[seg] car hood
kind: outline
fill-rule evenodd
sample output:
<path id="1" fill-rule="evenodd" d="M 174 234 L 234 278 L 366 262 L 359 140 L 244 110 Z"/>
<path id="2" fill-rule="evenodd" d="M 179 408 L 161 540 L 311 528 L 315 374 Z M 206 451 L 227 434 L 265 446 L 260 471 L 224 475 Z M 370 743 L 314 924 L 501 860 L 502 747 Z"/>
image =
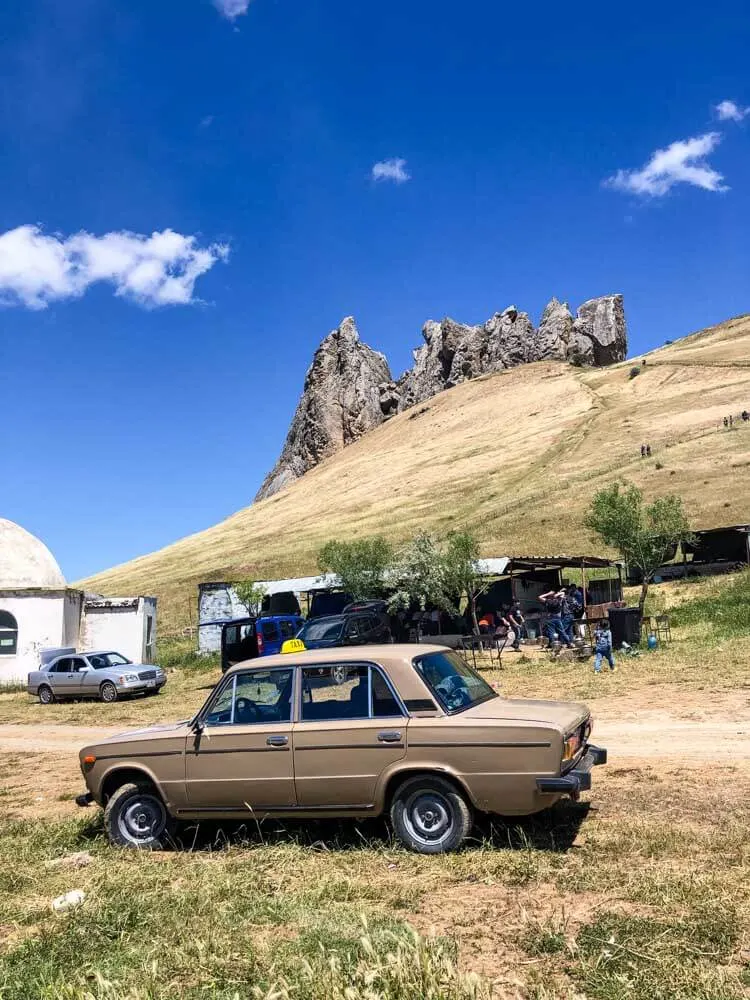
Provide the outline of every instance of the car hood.
<path id="1" fill-rule="evenodd" d="M 167 740 L 177 737 L 184 738 L 188 730 L 189 719 L 174 723 L 157 725 L 135 730 L 129 730 L 106 738 L 81 750 L 82 755 L 86 751 L 93 752 L 102 747 L 112 747 L 119 744 L 126 744 Z"/>
<path id="2" fill-rule="evenodd" d="M 468 709 L 460 714 L 465 718 L 534 722 L 555 726 L 563 732 L 569 732 L 588 717 L 590 713 L 586 704 L 560 701 L 527 699 L 510 699 L 499 697 L 490 699 Z"/>

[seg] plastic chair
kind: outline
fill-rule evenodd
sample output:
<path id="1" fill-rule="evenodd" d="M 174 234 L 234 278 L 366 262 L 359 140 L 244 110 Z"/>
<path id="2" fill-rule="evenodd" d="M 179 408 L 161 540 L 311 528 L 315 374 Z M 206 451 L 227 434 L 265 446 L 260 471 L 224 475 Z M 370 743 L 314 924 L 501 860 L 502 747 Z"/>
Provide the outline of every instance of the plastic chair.
<path id="1" fill-rule="evenodd" d="M 670 620 L 668 614 L 664 614 L 654 616 L 655 620 L 655 633 L 658 640 L 668 643 L 672 641 Z"/>

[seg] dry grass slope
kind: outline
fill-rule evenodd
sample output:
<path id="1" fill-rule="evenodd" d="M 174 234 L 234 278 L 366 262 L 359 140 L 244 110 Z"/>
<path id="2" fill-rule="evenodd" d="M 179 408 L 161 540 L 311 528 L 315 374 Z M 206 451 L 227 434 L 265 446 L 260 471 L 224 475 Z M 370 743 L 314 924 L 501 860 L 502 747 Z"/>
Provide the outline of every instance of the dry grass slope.
<path id="1" fill-rule="evenodd" d="M 319 466 L 280 494 L 241 511 L 221 523 L 161 550 L 82 581 L 86 587 L 109 594 L 146 593 L 159 596 L 162 627 L 188 623 L 198 581 L 252 576 L 259 579 L 316 572 L 316 549 L 331 536 L 353 537 L 380 531 L 397 541 L 422 526 L 439 530 L 468 526 L 479 534 L 485 554 L 587 552 L 593 548 L 579 521 L 593 491 L 620 474 L 641 485 L 648 494 L 674 490 L 683 496 L 696 527 L 750 520 L 746 486 L 750 457 L 750 424 L 723 431 L 722 416 L 750 407 L 750 316 L 742 316 L 650 353 L 639 377 L 628 378 L 636 358 L 604 370 L 580 370 L 564 364 L 542 362 L 466 383 L 402 414 Z M 641 460 L 640 443 L 651 443 L 653 458 Z"/>

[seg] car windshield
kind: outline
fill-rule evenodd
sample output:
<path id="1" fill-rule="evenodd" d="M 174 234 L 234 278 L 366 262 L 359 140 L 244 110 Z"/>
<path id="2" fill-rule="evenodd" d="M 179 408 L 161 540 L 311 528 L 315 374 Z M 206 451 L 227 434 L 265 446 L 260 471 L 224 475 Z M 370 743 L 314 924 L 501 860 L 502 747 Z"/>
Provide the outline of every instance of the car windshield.
<path id="1" fill-rule="evenodd" d="M 119 653 L 114 652 L 90 654 L 87 659 L 92 668 L 97 669 L 108 669 L 108 668 L 131 664 L 131 661 Z"/>
<path id="2" fill-rule="evenodd" d="M 414 659 L 414 665 L 445 711 L 452 713 L 498 696 L 489 684 L 467 665 L 457 653 L 448 650 L 441 652 L 430 653 Z"/>
<path id="3" fill-rule="evenodd" d="M 345 621 L 343 617 L 337 617 L 310 621 L 298 632 L 298 637 L 304 641 L 307 640 L 315 641 L 326 640 L 334 640 L 339 638 L 342 632 Z"/>

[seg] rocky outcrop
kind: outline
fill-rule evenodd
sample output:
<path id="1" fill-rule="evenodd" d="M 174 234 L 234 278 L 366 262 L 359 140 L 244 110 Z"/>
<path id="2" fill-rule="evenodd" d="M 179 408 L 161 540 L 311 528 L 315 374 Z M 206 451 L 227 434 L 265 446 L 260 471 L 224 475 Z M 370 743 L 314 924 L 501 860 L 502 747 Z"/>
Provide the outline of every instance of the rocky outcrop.
<path id="1" fill-rule="evenodd" d="M 348 318 L 322 342 L 307 373 L 304 389 L 280 458 L 255 499 L 270 496 L 326 458 L 398 412 L 422 402 L 452 386 L 479 376 L 535 361 L 554 360 L 581 365 L 606 365 L 626 359 L 627 337 L 622 295 L 613 295 L 587 301 L 578 309 L 575 320 L 566 303 L 553 298 L 548 304 L 536 329 L 527 314 L 512 305 L 480 325 L 465 325 L 448 318 L 438 322 L 429 320 L 422 329 L 424 343 L 414 351 L 414 366 L 393 382 L 386 359 L 360 341 L 353 318 Z"/>
<path id="2" fill-rule="evenodd" d="M 352 442 L 383 421 L 384 413 L 381 407 L 381 386 L 391 383 L 391 375 L 386 358 L 361 342 L 353 319 L 348 317 L 321 342 L 306 376 L 303 391 L 279 459 L 259 490 L 256 500 L 271 496 L 326 458 Z"/>
<path id="3" fill-rule="evenodd" d="M 623 295 L 614 295 L 589 300 L 580 307 L 574 325 L 571 353 L 578 363 L 603 366 L 624 360 L 627 353 L 627 337 Z"/>

